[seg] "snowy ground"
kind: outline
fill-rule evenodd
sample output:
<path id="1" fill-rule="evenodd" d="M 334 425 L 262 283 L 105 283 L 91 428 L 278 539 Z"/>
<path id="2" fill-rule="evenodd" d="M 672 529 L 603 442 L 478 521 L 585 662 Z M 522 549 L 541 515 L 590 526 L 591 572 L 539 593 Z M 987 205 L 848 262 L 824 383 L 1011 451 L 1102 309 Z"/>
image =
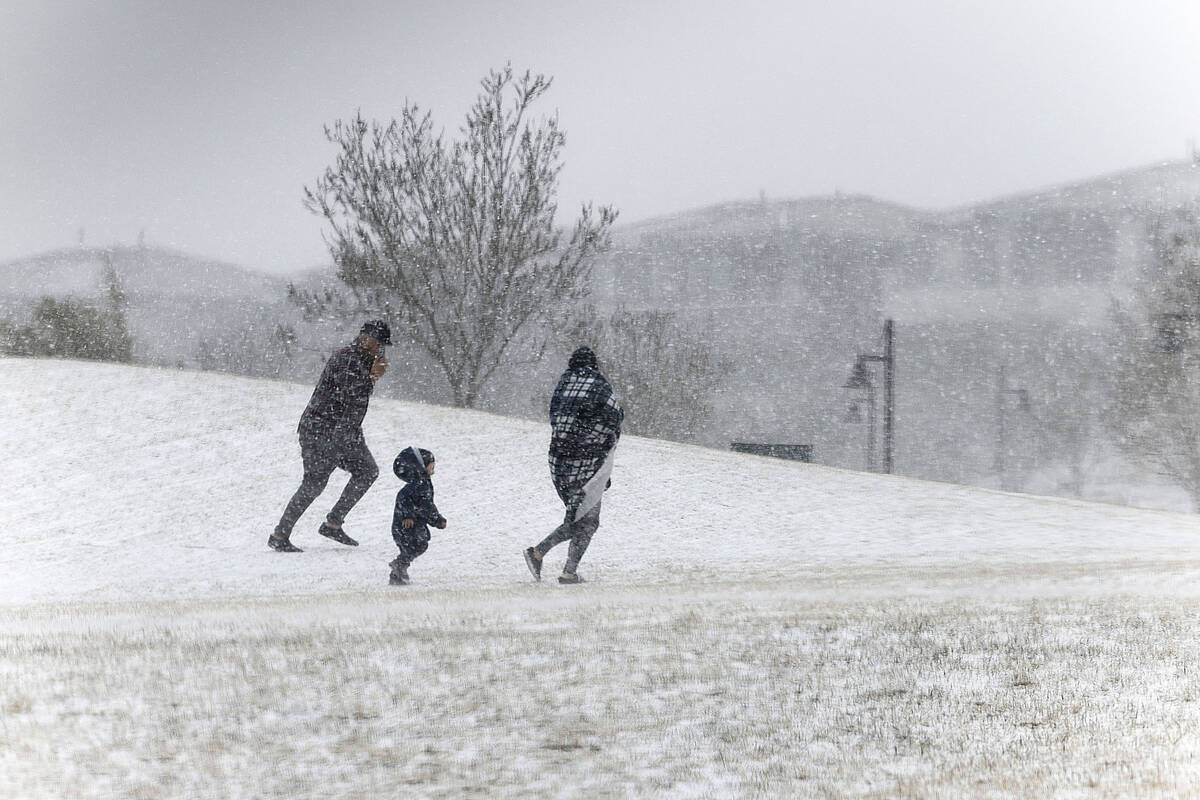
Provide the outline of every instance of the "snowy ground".
<path id="1" fill-rule="evenodd" d="M 532 584 L 519 555 L 559 520 L 560 507 L 545 472 L 545 424 L 378 399 L 365 428 L 383 475 L 346 524 L 363 546 L 345 549 L 314 534 L 340 482 L 332 485 L 292 538 L 307 552 L 292 556 L 268 551 L 264 542 L 301 472 L 293 426 L 312 388 L 207 374 L 77 363 L 2 359 L 0 363 L 0 508 L 7 523 L 0 568 L 0 797 L 434 797 L 1059 796 L 1179 796 L 1200 793 L 1200 555 L 1197 516 L 1017 495 L 811 466 L 626 437 L 598 533 L 581 569 L 589 585 Z M 412 569 L 412 587 L 386 587 L 394 453 L 411 443 L 436 452 L 438 505 L 451 522 Z"/>

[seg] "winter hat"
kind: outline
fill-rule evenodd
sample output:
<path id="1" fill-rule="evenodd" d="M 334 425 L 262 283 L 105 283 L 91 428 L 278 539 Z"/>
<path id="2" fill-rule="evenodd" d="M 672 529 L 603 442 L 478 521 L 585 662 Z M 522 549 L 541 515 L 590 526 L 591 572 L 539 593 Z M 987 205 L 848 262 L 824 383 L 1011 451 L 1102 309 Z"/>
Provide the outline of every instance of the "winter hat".
<path id="1" fill-rule="evenodd" d="M 385 345 L 391 345 L 390 329 L 385 321 L 377 319 L 366 322 L 360 330 L 360 334 L 365 334 Z"/>
<path id="2" fill-rule="evenodd" d="M 429 450 L 410 445 L 401 455 L 410 454 L 422 468 L 435 461 L 434 455 Z"/>
<path id="3" fill-rule="evenodd" d="M 585 368 L 598 369 L 598 364 L 597 359 L 594 353 L 589 347 L 584 346 L 576 349 L 570 357 L 569 364 L 569 369 Z"/>
<path id="4" fill-rule="evenodd" d="M 415 480 L 420 480 L 424 476 L 427 465 L 435 461 L 433 453 L 425 449 L 413 446 L 404 449 L 395 458 L 393 464 L 393 471 L 397 477 L 406 482 L 411 482 Z"/>

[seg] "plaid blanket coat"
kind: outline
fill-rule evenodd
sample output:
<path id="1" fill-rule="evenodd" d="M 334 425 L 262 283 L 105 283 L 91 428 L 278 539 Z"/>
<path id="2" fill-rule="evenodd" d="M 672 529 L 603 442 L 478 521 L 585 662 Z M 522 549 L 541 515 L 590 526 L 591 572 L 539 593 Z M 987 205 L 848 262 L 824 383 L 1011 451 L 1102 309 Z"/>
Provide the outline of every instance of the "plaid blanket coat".
<path id="1" fill-rule="evenodd" d="M 584 485 L 602 466 L 606 456 L 620 437 L 623 411 L 609 383 L 593 365 L 577 365 L 568 369 L 560 379 L 551 400 L 549 414 L 552 431 L 549 452 L 549 465 L 554 486 L 567 509 L 567 518 L 573 521 L 582 498 Z"/>

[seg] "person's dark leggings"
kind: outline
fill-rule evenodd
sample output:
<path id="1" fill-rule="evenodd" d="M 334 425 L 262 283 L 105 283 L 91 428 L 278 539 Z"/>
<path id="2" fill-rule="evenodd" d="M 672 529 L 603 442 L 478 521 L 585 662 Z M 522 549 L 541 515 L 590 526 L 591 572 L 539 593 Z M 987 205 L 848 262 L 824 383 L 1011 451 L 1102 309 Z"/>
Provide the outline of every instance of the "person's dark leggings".
<path id="1" fill-rule="evenodd" d="M 378 477 L 379 471 L 377 464 L 362 438 L 350 446 L 340 449 L 331 447 L 323 440 L 302 438 L 300 442 L 304 471 L 302 483 L 289 502 L 276 529 L 276 533 L 287 538 L 298 520 L 325 488 L 334 469 L 338 467 L 351 473 L 351 477 L 337 502 L 326 518 L 328 522 L 340 525 L 348 514 Z"/>
<path id="2" fill-rule="evenodd" d="M 587 549 L 593 536 L 599 526 L 600 502 L 581 518 L 572 522 L 566 520 L 537 546 L 536 550 L 544 556 L 555 546 L 566 541 L 570 541 L 567 560 L 564 566 L 564 573 L 575 574 L 579 563 Z"/>

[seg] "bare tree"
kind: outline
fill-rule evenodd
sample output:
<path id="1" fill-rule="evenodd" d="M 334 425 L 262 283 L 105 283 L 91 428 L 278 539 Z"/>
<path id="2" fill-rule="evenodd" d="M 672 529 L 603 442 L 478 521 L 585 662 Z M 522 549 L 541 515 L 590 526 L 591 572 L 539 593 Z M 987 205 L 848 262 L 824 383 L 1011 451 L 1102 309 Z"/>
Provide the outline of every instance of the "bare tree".
<path id="1" fill-rule="evenodd" d="M 268 324 L 251 322 L 237 328 L 226 330 L 215 340 L 201 339 L 196 346 L 194 353 L 200 369 L 242 375 L 280 379 L 295 377 L 297 357 L 302 349 L 294 326 L 283 322 Z"/>
<path id="2" fill-rule="evenodd" d="M 1162 217 L 1156 227 L 1157 276 L 1136 292 L 1131 302 L 1113 305 L 1120 357 L 1114 371 L 1113 395 L 1106 417 L 1119 448 L 1132 460 L 1153 469 L 1190 493 L 1195 508 L 1200 512 L 1200 207 L 1193 206 Z"/>
<path id="3" fill-rule="evenodd" d="M 456 405 L 475 406 L 483 386 L 502 363 L 539 358 L 559 313 L 584 297 L 594 257 L 607 248 L 615 210 L 584 204 L 566 242 L 555 224 L 557 187 L 564 136 L 555 117 L 530 121 L 530 107 L 550 88 L 551 79 L 541 75 L 516 75 L 510 65 L 485 77 L 457 141 L 447 141 L 434 130 L 431 115 L 407 103 L 399 119 L 386 124 L 365 121 L 360 114 L 325 129 L 328 140 L 340 149 L 337 159 L 305 194 L 307 208 L 327 219 L 332 233 L 329 242 L 340 279 L 353 290 L 361 309 L 381 314 L 434 360 L 446 377 Z"/>
<path id="4" fill-rule="evenodd" d="M 732 369 L 732 365 L 716 355 L 703 336 L 679 323 L 673 313 L 658 310 L 634 312 L 619 309 L 600 325 L 592 337 L 605 373 L 619 396 L 625 412 L 625 427 L 630 433 L 682 441 L 694 440 L 710 417 L 720 377 Z"/>

